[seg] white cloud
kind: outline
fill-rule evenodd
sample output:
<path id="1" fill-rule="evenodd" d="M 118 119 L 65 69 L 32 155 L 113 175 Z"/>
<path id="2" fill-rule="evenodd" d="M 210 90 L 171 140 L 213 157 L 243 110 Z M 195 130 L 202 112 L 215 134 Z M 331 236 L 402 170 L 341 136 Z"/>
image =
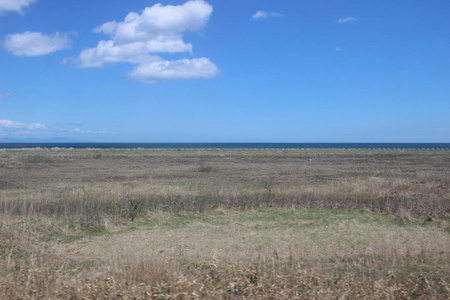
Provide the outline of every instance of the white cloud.
<path id="1" fill-rule="evenodd" d="M 9 11 L 14 11 L 18 13 L 23 13 L 23 9 L 28 7 L 31 3 L 35 2 L 37 0 L 0 0 L 0 14 L 2 14 Z"/>
<path id="2" fill-rule="evenodd" d="M 258 11 L 256 13 L 252 15 L 252 18 L 255 19 L 262 19 L 273 18 L 284 17 L 284 15 L 279 13 L 274 12 Z"/>
<path id="3" fill-rule="evenodd" d="M 0 119 L 0 129 L 24 129 L 33 130 L 40 129 L 44 129 L 48 128 L 46 126 L 42 124 L 32 123 L 29 124 L 18 122 L 5 119 Z"/>
<path id="4" fill-rule="evenodd" d="M 56 33 L 51 35 L 46 35 L 39 32 L 31 32 L 27 31 L 20 34 L 11 34 L 6 36 L 2 46 L 8 51 L 11 52 L 16 56 L 39 56 L 44 55 L 67 48 L 71 48 L 71 40 L 67 34 L 60 33 Z"/>
<path id="5" fill-rule="evenodd" d="M 81 130 L 80 128 L 76 128 L 69 131 L 72 133 L 86 134 L 90 134 L 93 132 L 89 130 Z M 94 132 L 97 133 L 99 132 Z"/>
<path id="6" fill-rule="evenodd" d="M 4 92 L 6 93 L 1 93 L 0 95 L 0 99 L 3 98 L 5 98 L 13 94 L 15 92 Z"/>
<path id="7" fill-rule="evenodd" d="M 79 125 L 82 124 L 74 123 L 70 123 L 60 124 L 55 126 L 47 127 L 46 125 L 37 123 L 24 123 L 10 120 L 6 119 L 0 119 L 0 136 L 4 136 L 8 137 L 15 136 L 25 136 L 29 135 L 33 136 L 50 137 L 69 137 L 78 135 L 107 134 L 109 133 L 105 131 L 95 131 L 80 129 Z M 72 128 L 68 128 L 65 126 L 74 127 Z M 65 127 L 59 127 L 62 125 Z"/>
<path id="8" fill-rule="evenodd" d="M 185 59 L 174 61 L 162 61 L 142 64 L 134 68 L 128 75 L 131 79 L 146 83 L 153 83 L 158 80 L 183 79 L 205 79 L 214 77 L 219 74 L 219 71 L 215 64 L 206 58 L 200 58 L 196 59 Z"/>
<path id="9" fill-rule="evenodd" d="M 166 5 L 156 4 L 151 7 L 146 7 L 141 14 L 130 11 L 122 22 L 111 21 L 94 28 L 94 32 L 103 33 L 110 36 L 110 40 L 101 40 L 95 48 L 84 49 L 76 60 L 76 65 L 81 68 L 94 67 L 102 67 L 107 64 L 122 63 L 138 64 L 138 66 L 130 72 L 129 78 L 143 82 L 153 82 L 158 78 L 172 79 L 209 78 L 205 74 L 212 74 L 211 70 L 217 67 L 207 58 L 173 61 L 166 61 L 155 53 L 192 53 L 193 48 L 192 44 L 183 42 L 183 33 L 187 31 L 198 31 L 204 28 L 212 13 L 213 9 L 211 5 L 202 0 L 192 0 L 180 5 Z M 199 70 L 202 66 L 205 70 Z"/>
<path id="10" fill-rule="evenodd" d="M 346 18 L 341 18 L 337 20 L 337 23 L 344 24 L 344 23 L 353 22 L 359 19 L 352 17 L 348 17 Z"/>
<path id="11" fill-rule="evenodd" d="M 183 48 L 190 52 L 193 47 L 189 44 L 185 44 L 181 41 L 174 41 L 168 42 L 155 40 L 151 40 L 143 42 L 137 42 L 125 44 L 117 44 L 112 40 L 105 41 L 103 40 L 98 43 L 97 48 L 92 48 L 86 49 L 81 52 L 77 61 L 79 68 L 96 67 L 102 67 L 108 63 L 114 63 L 123 62 L 136 64 L 152 62 L 162 60 L 159 56 L 149 54 L 149 52 L 179 52 L 179 50 Z"/>
<path id="12" fill-rule="evenodd" d="M 96 134 L 108 134 L 108 132 L 106 131 L 99 131 L 83 130 L 79 128 L 76 128 L 69 131 L 68 132 L 74 134 L 81 134 L 85 135 Z M 64 131 L 66 132 L 68 131 Z"/>
<path id="13" fill-rule="evenodd" d="M 255 19 L 264 18 L 268 18 L 269 14 L 267 12 L 263 11 L 257 11 L 253 16 L 252 14 L 252 18 Z"/>
<path id="14" fill-rule="evenodd" d="M 94 29 L 95 32 L 102 32 L 113 35 L 113 39 L 119 44 L 140 41 L 146 41 L 162 37 L 166 40 L 177 39 L 181 39 L 180 33 L 187 31 L 196 31 L 202 29 L 208 20 L 213 10 L 212 6 L 202 0 L 194 0 L 178 6 L 156 4 L 151 7 L 147 7 L 143 10 L 141 15 L 134 12 L 129 13 L 125 18 L 123 22 L 108 22 Z"/>

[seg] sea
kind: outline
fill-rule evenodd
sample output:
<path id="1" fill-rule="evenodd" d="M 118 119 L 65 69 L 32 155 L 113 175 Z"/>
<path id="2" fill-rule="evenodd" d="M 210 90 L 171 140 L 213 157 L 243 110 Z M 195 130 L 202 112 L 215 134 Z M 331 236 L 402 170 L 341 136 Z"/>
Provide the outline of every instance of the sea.
<path id="1" fill-rule="evenodd" d="M 67 148 L 84 149 L 88 148 L 113 149 L 314 149 L 326 149 L 330 148 L 345 149 L 450 149 L 450 143 L 83 143 L 75 143 L 0 143 L 0 149 L 29 148 Z"/>

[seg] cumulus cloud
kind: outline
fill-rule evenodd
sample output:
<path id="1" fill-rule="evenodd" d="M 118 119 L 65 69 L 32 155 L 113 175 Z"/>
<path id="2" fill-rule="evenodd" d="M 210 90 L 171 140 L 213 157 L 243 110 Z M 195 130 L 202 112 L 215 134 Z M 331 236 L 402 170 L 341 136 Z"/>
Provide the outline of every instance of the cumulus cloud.
<path id="1" fill-rule="evenodd" d="M 23 13 L 23 9 L 28 7 L 31 3 L 36 2 L 36 0 L 0 0 L 0 15 L 9 11 L 13 11 L 21 14 Z"/>
<path id="2" fill-rule="evenodd" d="M 337 20 L 337 23 L 344 24 L 344 23 L 353 22 L 357 20 L 357 18 L 352 17 L 349 17 L 345 18 L 341 18 Z"/>
<path id="3" fill-rule="evenodd" d="M 27 31 L 23 33 L 7 35 L 4 40 L 3 45 L 6 51 L 12 52 L 13 55 L 18 56 L 40 56 L 71 47 L 71 40 L 68 34 L 58 33 L 48 35 L 38 32 L 31 32 Z"/>
<path id="4" fill-rule="evenodd" d="M 112 40 L 105 41 L 101 40 L 98 44 L 96 48 L 92 48 L 86 49 L 81 52 L 77 61 L 79 68 L 96 67 L 102 67 L 108 63 L 116 63 L 123 62 L 135 64 L 153 62 L 163 59 L 158 56 L 149 54 L 149 52 L 177 52 L 172 50 L 181 49 L 180 44 L 165 42 L 161 42 L 156 40 L 152 40 L 144 42 L 138 42 L 126 44 L 117 44 Z M 192 46 L 184 45 L 191 50 Z"/>
<path id="5" fill-rule="evenodd" d="M 193 59 L 187 59 L 176 61 L 167 61 L 156 54 L 163 53 L 188 53 L 192 54 L 193 48 L 192 44 L 183 42 L 183 33 L 190 31 L 195 32 L 204 28 L 212 13 L 213 9 L 211 5 L 202 0 L 191 0 L 179 6 L 156 4 L 151 7 L 146 7 L 141 14 L 129 12 L 122 22 L 111 21 L 94 28 L 94 32 L 101 33 L 110 36 L 110 40 L 100 40 L 95 48 L 84 49 L 76 60 L 76 65 L 81 68 L 96 67 L 102 67 L 107 64 L 122 63 L 138 64 L 129 74 L 129 78 L 143 82 L 153 82 L 159 79 L 178 79 L 211 78 L 218 74 L 218 68 L 207 58 Z"/>
<path id="6" fill-rule="evenodd" d="M 141 64 L 133 69 L 128 75 L 129 78 L 146 83 L 153 83 L 158 80 L 179 79 L 204 79 L 213 77 L 217 75 L 219 71 L 215 64 L 206 58 L 200 58 L 196 59 L 185 59 L 174 61 L 163 61 Z"/>
<path id="7" fill-rule="evenodd" d="M 260 19 L 275 18 L 282 17 L 285 15 L 278 13 L 274 12 L 258 11 L 256 13 L 252 15 L 252 18 L 255 19 Z"/>
<path id="8" fill-rule="evenodd" d="M 106 34 L 112 34 L 115 41 L 120 44 L 141 41 L 147 41 L 162 36 L 167 39 L 181 39 L 180 33 L 187 31 L 196 31 L 202 29 L 208 20 L 213 10 L 212 6 L 202 0 L 194 0 L 178 6 L 156 4 L 151 7 L 147 7 L 143 10 L 141 15 L 134 12 L 129 13 L 125 18 L 123 22 L 108 22 L 94 29 L 95 32 L 102 32 Z"/>
<path id="9" fill-rule="evenodd" d="M 6 129 L 26 129 L 31 130 L 42 129 L 46 129 L 47 127 L 43 124 L 31 123 L 29 124 L 18 122 L 5 119 L 0 119 L 0 130 L 1 128 Z"/>

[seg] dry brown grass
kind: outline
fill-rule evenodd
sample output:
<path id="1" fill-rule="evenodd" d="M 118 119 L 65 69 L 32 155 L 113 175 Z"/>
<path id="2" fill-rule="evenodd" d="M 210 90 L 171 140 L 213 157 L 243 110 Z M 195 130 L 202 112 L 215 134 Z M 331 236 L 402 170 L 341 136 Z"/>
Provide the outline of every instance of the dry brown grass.
<path id="1" fill-rule="evenodd" d="M 87 236 L 78 240 L 61 242 L 56 239 L 44 242 L 31 230 L 23 231 L 21 236 L 13 235 L 1 266 L 0 295 L 1 299 L 135 299 L 193 299 L 197 298 L 278 299 L 340 298 L 344 299 L 367 298 L 376 299 L 397 298 L 401 299 L 442 298 L 448 297 L 450 240 L 447 232 L 438 226 L 411 222 L 401 225 L 392 217 L 365 212 L 353 212 L 318 210 L 265 209 L 253 211 L 228 211 L 178 216 L 161 212 L 148 214 L 140 223 L 116 228 L 101 236 Z"/>
<path id="2" fill-rule="evenodd" d="M 450 297 L 449 282 L 450 151 L 441 150 L 326 150 L 308 149 L 286 150 L 127 150 L 26 149 L 22 150 L 0 150 L 0 299 L 337 299 L 442 299 Z"/>
<path id="3" fill-rule="evenodd" d="M 351 209 L 367 209 L 379 212 L 397 214 L 409 213 L 413 217 L 425 218 L 429 215 L 440 217 L 449 215 L 448 200 L 450 196 L 450 156 L 448 150 L 316 150 L 312 149 L 296 150 L 121 150 L 34 150 L 25 149 L 21 150 L 4 150 L 0 152 L 0 185 L 2 189 L 0 210 L 20 215 L 29 214 L 32 208 L 34 212 L 50 215 L 84 215 L 88 211 L 93 214 L 117 214 L 130 207 L 128 201 L 139 203 L 142 208 L 178 211 L 199 211 L 220 207 L 230 208 L 285 207 L 313 207 Z"/>

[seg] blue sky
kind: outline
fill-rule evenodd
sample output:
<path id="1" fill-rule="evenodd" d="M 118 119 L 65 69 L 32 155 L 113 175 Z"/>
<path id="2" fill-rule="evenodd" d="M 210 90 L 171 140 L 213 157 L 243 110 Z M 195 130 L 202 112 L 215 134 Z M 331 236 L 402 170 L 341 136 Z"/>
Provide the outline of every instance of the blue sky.
<path id="1" fill-rule="evenodd" d="M 90 141 L 117 142 L 450 142 L 450 0 L 387 0 L 368 1 L 354 0 L 208 0 L 177 1 L 123 0 L 0 0 L 0 138 L 39 138 L 66 137 Z"/>

